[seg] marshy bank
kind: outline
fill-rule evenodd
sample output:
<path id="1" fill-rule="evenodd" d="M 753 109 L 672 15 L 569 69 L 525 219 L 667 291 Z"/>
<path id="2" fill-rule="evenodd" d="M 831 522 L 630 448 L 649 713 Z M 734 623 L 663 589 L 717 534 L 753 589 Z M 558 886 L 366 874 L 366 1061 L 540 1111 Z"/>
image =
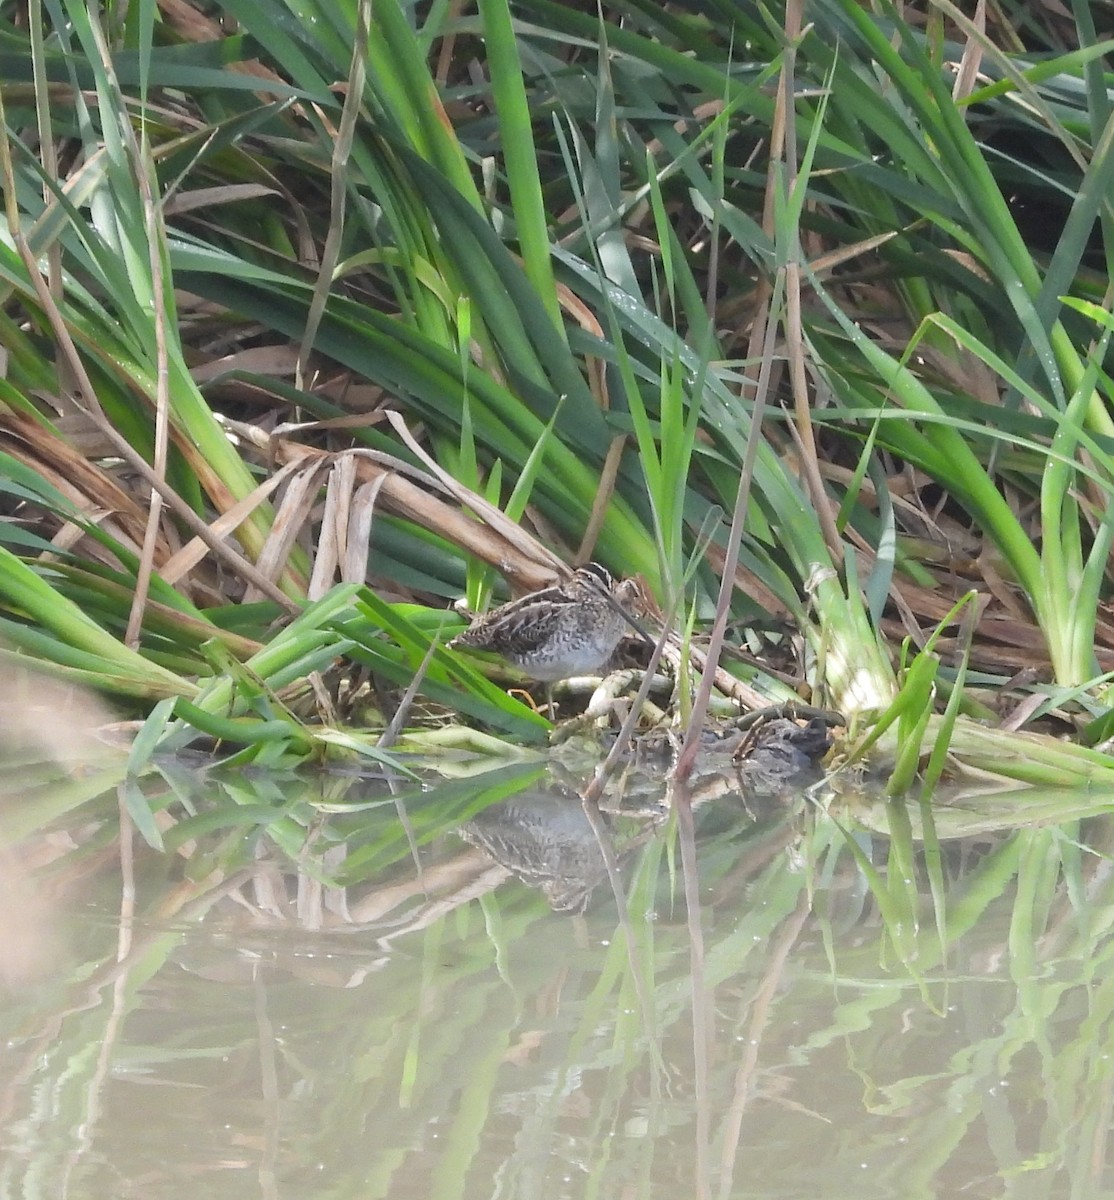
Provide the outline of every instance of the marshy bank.
<path id="1" fill-rule="evenodd" d="M 420 1196 L 1097 1194 L 1110 1189 L 1108 1004 L 1114 433 L 1111 378 L 1109 41 L 1096 5 L 859 3 L 669 6 L 308 0 L 99 6 L 0 1 L 0 656 L 9 758 L 2 787 L 0 1183 L 5 1193 Z M 630 649 L 627 677 L 583 696 L 556 679 L 553 655 L 502 652 L 556 692 L 559 746 L 540 692 L 470 651 L 464 629 L 496 607 L 569 592 L 584 571 L 657 620 Z M 757 712 L 793 704 L 841 715 L 814 781 L 772 788 L 738 745 L 715 754 Z M 559 666 L 599 665 L 618 625 Z"/>

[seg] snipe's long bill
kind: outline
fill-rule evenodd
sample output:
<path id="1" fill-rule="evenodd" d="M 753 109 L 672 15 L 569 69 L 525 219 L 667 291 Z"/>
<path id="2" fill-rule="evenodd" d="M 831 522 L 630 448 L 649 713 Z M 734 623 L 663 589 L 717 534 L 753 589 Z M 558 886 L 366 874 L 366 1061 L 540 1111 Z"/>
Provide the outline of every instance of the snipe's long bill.
<path id="1" fill-rule="evenodd" d="M 575 571 L 568 581 L 529 594 L 475 618 L 469 628 L 448 643 L 452 647 L 496 652 L 534 679 L 548 683 L 581 674 L 597 672 L 608 664 L 629 625 L 634 627 L 647 641 L 653 641 L 631 616 L 639 601 L 640 587 L 636 579 L 617 581 L 603 566 L 591 562 Z"/>

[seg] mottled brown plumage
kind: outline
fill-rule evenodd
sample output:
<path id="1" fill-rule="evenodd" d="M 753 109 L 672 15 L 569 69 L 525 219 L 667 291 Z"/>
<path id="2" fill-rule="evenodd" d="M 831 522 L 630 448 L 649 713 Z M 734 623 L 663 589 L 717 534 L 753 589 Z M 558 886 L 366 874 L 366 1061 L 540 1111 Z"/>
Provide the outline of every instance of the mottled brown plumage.
<path id="1" fill-rule="evenodd" d="M 495 652 L 536 680 L 548 683 L 578 674 L 595 672 L 607 665 L 630 624 L 629 616 L 638 603 L 640 588 L 635 580 L 616 581 L 605 568 L 594 562 L 576 570 L 568 581 L 529 594 L 475 618 L 469 628 L 449 643 L 451 647 Z"/>

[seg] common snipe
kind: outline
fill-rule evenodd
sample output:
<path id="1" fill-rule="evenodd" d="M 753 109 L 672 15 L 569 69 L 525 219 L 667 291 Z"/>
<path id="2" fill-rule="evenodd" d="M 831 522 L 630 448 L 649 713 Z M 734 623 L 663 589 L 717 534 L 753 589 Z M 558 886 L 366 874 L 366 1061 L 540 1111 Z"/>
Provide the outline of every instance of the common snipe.
<path id="1" fill-rule="evenodd" d="M 642 632 L 630 614 L 638 608 L 641 588 L 634 578 L 617 582 L 605 568 L 594 562 L 577 569 L 569 580 L 529 594 L 475 618 L 469 628 L 448 643 L 452 647 L 496 652 L 537 681 L 548 683 L 579 674 L 597 671 L 608 663 L 629 625 Z"/>

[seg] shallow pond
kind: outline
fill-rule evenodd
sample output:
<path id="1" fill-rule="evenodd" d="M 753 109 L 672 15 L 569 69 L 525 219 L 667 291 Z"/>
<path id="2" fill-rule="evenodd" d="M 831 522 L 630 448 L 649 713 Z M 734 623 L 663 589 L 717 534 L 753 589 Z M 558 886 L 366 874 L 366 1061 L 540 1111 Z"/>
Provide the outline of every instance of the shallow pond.
<path id="1" fill-rule="evenodd" d="M 1109 801 L 1036 793 L 958 801 L 934 812 L 852 798 L 743 800 L 728 788 L 693 797 L 691 826 L 651 794 L 614 812 L 585 811 L 574 791 L 527 763 L 422 786 L 345 778 L 197 778 L 177 767 L 142 789 L 157 818 L 144 822 L 133 783 L 96 794 L 97 780 L 7 787 L 0 949 L 0 1197 L 470 1198 L 937 1197 L 1100 1197 L 1114 1194 L 1111 1154 L 1114 879 Z"/>

